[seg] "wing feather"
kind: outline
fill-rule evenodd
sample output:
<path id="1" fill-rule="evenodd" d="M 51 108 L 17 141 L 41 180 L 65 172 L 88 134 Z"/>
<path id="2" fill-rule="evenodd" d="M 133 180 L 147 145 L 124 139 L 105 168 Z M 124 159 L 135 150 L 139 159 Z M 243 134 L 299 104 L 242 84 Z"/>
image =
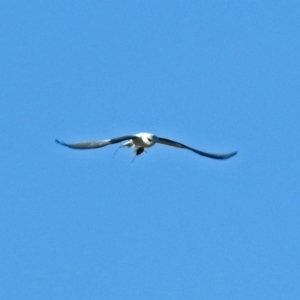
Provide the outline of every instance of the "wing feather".
<path id="1" fill-rule="evenodd" d="M 55 140 L 58 144 L 74 149 L 80 149 L 78 150 L 88 149 L 92 149 L 99 148 L 112 144 L 118 143 L 123 141 L 128 140 L 135 138 L 135 136 L 133 135 L 127 135 L 125 136 L 118 137 L 116 138 L 103 140 L 93 141 L 80 142 L 72 143 L 67 143 L 60 141 L 56 139 Z"/>
<path id="2" fill-rule="evenodd" d="M 171 139 L 161 138 L 159 137 L 157 141 L 157 143 L 158 143 L 162 144 L 179 148 L 182 148 L 190 150 L 197 154 L 207 157 L 215 159 L 227 159 L 237 154 L 237 151 L 225 154 L 217 154 L 204 152 L 190 147 L 178 142 L 170 140 Z"/>

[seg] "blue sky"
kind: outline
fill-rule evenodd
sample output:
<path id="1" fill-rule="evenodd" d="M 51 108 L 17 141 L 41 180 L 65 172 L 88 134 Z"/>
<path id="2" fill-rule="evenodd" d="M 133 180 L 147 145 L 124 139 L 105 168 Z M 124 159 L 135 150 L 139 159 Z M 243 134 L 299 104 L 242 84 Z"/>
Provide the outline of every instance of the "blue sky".
<path id="1" fill-rule="evenodd" d="M 131 299 L 300 299 L 300 198 L 299 80 L 300 72 L 300 5 L 297 1 L 33 1 L 26 2 L 2 1 L 0 15 L 0 71 L 1 180 L 0 241 L 0 299 Z M 238 155 L 226 161 L 211 160 L 185 150 L 157 145 L 131 163 L 132 150 L 122 149 L 112 158 L 118 145 L 90 151 L 77 151 L 55 145 L 55 137 L 67 142 L 110 138 L 139 132 L 151 132 L 159 136 L 176 140 L 204 151 L 217 152 L 239 151 Z"/>

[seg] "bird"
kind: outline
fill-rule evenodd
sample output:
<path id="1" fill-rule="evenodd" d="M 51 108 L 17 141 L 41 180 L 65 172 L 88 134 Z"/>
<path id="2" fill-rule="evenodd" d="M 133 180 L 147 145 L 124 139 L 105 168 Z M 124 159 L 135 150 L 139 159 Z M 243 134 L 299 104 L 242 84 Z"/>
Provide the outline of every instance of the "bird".
<path id="1" fill-rule="evenodd" d="M 218 154 L 210 153 L 198 150 L 190 147 L 184 144 L 165 138 L 159 137 L 153 134 L 149 133 L 137 133 L 139 134 L 126 135 L 110 139 L 92 141 L 88 141 L 72 143 L 66 143 L 57 139 L 54 140 L 59 144 L 73 149 L 83 150 L 86 149 L 92 149 L 104 147 L 108 145 L 120 143 L 126 141 L 119 147 L 133 147 L 134 149 L 135 157 L 141 155 L 145 150 L 145 148 L 149 148 L 155 145 L 156 143 L 175 147 L 189 150 L 199 155 L 210 158 L 214 159 L 223 160 L 232 157 L 237 154 L 237 151 L 225 154 Z"/>

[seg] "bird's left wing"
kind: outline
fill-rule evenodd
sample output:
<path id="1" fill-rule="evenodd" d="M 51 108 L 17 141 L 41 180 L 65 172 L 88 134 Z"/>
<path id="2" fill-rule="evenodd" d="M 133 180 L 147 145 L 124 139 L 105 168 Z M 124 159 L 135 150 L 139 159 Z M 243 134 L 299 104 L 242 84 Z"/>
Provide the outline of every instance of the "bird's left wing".
<path id="1" fill-rule="evenodd" d="M 58 144 L 74 149 L 81 149 L 79 150 L 85 149 L 89 149 L 100 148 L 108 145 L 118 143 L 127 140 L 133 139 L 137 136 L 131 135 L 127 135 L 125 136 L 118 137 L 116 138 L 103 140 L 93 141 L 80 142 L 72 143 L 65 143 L 56 139 L 55 140 Z"/>
<path id="2" fill-rule="evenodd" d="M 160 138 L 160 136 L 157 141 L 157 143 L 180 148 L 184 148 L 193 151 L 193 152 L 203 156 L 215 159 L 227 159 L 237 154 L 237 151 L 225 154 L 217 154 L 204 152 L 187 146 L 181 143 L 164 138 Z"/>

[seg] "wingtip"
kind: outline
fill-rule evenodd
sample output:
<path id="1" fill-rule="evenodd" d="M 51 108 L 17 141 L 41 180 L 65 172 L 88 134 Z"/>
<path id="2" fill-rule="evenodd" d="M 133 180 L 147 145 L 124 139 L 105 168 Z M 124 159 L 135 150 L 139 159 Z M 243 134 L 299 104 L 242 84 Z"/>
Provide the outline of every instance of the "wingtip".
<path id="1" fill-rule="evenodd" d="M 230 158 L 236 155 L 237 155 L 238 151 L 234 151 L 236 152 L 233 152 L 229 154 L 228 155 L 226 158 Z"/>
<path id="2" fill-rule="evenodd" d="M 55 142 L 61 145 L 65 145 L 65 143 L 60 141 L 57 139 L 55 139 Z"/>

